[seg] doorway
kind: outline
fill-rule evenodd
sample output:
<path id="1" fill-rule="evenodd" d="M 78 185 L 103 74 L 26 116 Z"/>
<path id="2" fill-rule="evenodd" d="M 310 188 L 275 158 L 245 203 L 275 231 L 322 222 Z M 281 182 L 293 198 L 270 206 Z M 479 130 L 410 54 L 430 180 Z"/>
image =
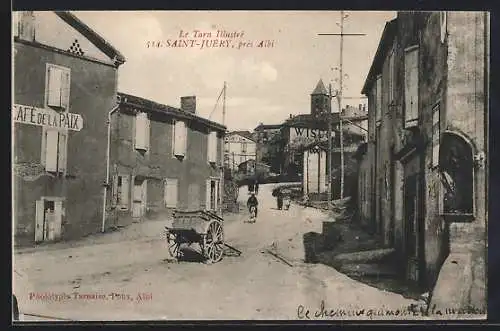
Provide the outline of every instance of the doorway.
<path id="1" fill-rule="evenodd" d="M 36 201 L 35 230 L 35 242 L 54 241 L 60 238 L 61 234 L 62 220 L 64 213 L 63 198 L 58 198 L 44 197 Z"/>
<path id="2" fill-rule="evenodd" d="M 147 201 L 147 180 L 140 178 L 134 178 L 133 196 L 132 217 L 135 218 L 139 218 L 144 216 L 146 211 Z"/>

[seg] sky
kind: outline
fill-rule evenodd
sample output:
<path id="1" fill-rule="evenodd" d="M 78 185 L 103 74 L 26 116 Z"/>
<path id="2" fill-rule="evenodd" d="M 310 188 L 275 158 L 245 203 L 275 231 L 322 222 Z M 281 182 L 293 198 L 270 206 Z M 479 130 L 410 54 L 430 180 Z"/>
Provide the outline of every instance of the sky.
<path id="1" fill-rule="evenodd" d="M 280 124 L 291 114 L 310 113 L 310 95 L 319 80 L 323 80 L 326 86 L 331 82 L 333 91 L 339 87 L 340 38 L 336 36 L 319 36 L 320 33 L 340 33 L 340 11 L 119 11 L 97 12 L 83 11 L 73 13 L 102 36 L 125 56 L 126 62 L 119 69 L 118 90 L 175 107 L 180 107 L 180 96 L 196 95 L 197 101 L 197 115 L 222 123 L 222 98 L 216 102 L 226 81 L 226 124 L 229 130 L 253 130 L 259 123 L 270 124 Z M 343 106 L 366 103 L 366 99 L 349 99 L 359 97 L 378 45 L 385 23 L 395 17 L 396 12 L 376 12 L 346 11 L 347 16 L 344 21 L 344 33 L 364 33 L 364 36 L 349 36 L 344 38 L 343 70 L 344 74 Z M 211 42 L 217 39 L 216 30 L 239 34 L 232 38 L 218 39 L 224 41 L 223 47 L 213 48 L 201 47 L 202 39 Z M 168 47 L 181 38 L 185 40 L 193 40 L 193 47 Z M 263 40 L 274 40 L 273 47 L 255 47 Z M 252 47 L 237 47 L 252 42 Z M 153 42 L 161 47 L 150 47 Z M 202 37 L 201 32 L 207 33 Z"/>

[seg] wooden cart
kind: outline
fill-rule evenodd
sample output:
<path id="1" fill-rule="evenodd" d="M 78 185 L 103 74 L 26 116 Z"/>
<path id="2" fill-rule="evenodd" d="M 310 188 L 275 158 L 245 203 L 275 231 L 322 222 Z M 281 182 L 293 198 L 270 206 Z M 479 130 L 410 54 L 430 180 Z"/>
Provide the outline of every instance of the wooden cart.
<path id="1" fill-rule="evenodd" d="M 198 244 L 200 248 L 200 252 L 204 257 L 208 263 L 212 263 L 219 262 L 223 256 L 225 243 L 224 242 L 223 219 L 215 213 L 203 210 L 189 211 L 180 211 L 178 210 L 174 212 L 172 226 L 165 226 L 166 238 L 168 245 L 168 250 L 171 257 L 178 260 L 182 254 L 181 245 L 185 244 L 190 245 L 194 243 Z"/>

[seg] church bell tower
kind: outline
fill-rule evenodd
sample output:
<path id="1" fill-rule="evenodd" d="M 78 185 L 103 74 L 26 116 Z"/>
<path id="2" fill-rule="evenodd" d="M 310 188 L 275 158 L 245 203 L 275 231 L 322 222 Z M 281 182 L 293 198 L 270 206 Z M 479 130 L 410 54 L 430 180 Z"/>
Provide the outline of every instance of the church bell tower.
<path id="1" fill-rule="evenodd" d="M 315 116 L 328 113 L 330 109 L 331 105 L 329 98 L 328 92 L 322 80 L 320 79 L 315 89 L 311 94 L 311 114 Z"/>

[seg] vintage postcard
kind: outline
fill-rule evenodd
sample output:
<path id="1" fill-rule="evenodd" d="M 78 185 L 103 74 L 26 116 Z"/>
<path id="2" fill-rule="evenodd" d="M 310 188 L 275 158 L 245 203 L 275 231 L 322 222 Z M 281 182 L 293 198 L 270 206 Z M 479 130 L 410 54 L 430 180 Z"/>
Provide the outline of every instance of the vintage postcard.
<path id="1" fill-rule="evenodd" d="M 13 321 L 257 320 L 421 320 L 486 318 L 489 71 L 490 26 L 488 12 L 288 11 L 13 11 L 12 81 Z"/>

